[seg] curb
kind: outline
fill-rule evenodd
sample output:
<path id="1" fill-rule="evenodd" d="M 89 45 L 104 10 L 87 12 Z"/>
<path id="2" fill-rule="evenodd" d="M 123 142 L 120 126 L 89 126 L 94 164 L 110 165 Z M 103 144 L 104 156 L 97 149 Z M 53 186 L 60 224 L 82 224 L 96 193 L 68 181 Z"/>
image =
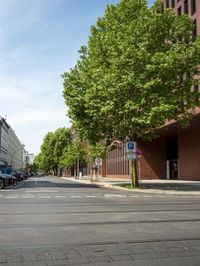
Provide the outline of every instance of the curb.
<path id="1" fill-rule="evenodd" d="M 122 190 L 124 191 L 128 191 L 131 193 L 141 193 L 154 194 L 169 195 L 174 195 L 179 196 L 177 195 L 184 196 L 199 196 L 200 198 L 200 191 L 184 191 L 168 190 L 150 189 L 140 189 L 142 190 L 136 189 L 130 189 L 118 186 L 117 184 L 113 185 L 113 184 L 98 183 L 98 181 L 93 181 L 93 182 L 85 180 L 86 181 L 80 180 L 78 180 L 74 178 L 60 177 L 62 179 L 67 180 L 71 180 L 74 182 L 82 184 L 86 184 L 95 185 L 99 187 L 104 187 L 112 189 Z M 122 184 L 124 183 L 120 183 L 118 184 Z"/>

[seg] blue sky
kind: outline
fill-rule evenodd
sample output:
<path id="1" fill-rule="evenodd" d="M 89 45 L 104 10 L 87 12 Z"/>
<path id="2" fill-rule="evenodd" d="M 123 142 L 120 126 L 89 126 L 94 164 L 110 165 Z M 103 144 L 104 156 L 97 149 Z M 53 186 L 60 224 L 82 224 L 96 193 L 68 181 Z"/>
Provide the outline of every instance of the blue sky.
<path id="1" fill-rule="evenodd" d="M 62 82 L 61 74 L 67 71 L 77 62 L 79 47 L 87 42 L 91 25 L 95 24 L 98 17 L 103 15 L 106 5 L 112 3 L 117 4 L 120 0 L 0 0 L 0 7 L 0 99 L 0 116 L 7 117 L 7 121 L 15 131 L 21 142 L 25 144 L 27 150 L 36 154 L 39 152 L 43 138 L 48 131 L 53 131 L 59 127 L 70 127 L 69 118 L 66 116 L 67 110 L 62 94 Z M 148 0 L 149 6 L 155 1 Z"/>

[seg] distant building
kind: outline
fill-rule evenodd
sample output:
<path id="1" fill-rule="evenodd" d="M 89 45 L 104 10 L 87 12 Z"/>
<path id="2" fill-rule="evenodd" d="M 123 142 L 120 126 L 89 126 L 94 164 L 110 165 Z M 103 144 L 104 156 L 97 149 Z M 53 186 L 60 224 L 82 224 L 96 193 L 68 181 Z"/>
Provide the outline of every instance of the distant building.
<path id="1" fill-rule="evenodd" d="M 29 159 L 29 164 L 31 164 L 32 165 L 34 161 L 34 154 L 32 153 L 28 153 L 27 155 Z"/>
<path id="2" fill-rule="evenodd" d="M 24 144 L 21 143 L 13 129 L 10 127 L 9 126 L 8 137 L 8 151 L 7 162 L 9 166 L 10 164 L 13 168 L 18 169 L 23 168 L 23 160 Z"/>
<path id="3" fill-rule="evenodd" d="M 0 165 L 6 165 L 8 164 L 7 160 L 8 152 L 8 136 L 9 126 L 4 118 L 0 117 Z"/>
<path id="4" fill-rule="evenodd" d="M 24 144 L 21 143 L 16 134 L 12 128 L 7 122 L 5 118 L 0 117 L 0 165 L 10 165 L 14 168 L 17 169 L 23 168 L 23 160 L 24 148 Z"/>

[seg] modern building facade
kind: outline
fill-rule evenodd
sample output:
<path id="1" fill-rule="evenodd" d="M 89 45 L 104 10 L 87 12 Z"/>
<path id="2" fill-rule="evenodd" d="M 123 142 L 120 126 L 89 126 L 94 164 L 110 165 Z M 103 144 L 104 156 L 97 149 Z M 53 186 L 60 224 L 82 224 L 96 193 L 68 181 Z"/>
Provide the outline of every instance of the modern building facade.
<path id="1" fill-rule="evenodd" d="M 174 122 L 169 125 L 168 130 L 163 132 L 159 138 L 149 142 L 138 142 L 138 146 L 142 151 L 142 156 L 140 160 L 141 172 L 141 179 L 171 179 L 194 180 L 200 180 L 200 165 L 198 161 L 200 157 L 200 114 L 199 107 L 192 111 L 196 114 L 189 127 L 184 129 L 180 127 L 178 123 Z M 129 163 L 126 157 L 124 144 L 120 143 L 117 148 L 109 153 L 107 159 L 103 160 L 102 173 L 103 176 L 112 177 L 127 178 L 130 172 Z M 192 33 L 193 38 L 200 34 L 200 0 L 164 0 L 164 8 L 174 8 L 177 15 L 180 15 L 186 13 L 190 15 L 194 23 L 194 29 Z M 191 89 L 200 90 L 199 85 Z"/>
<path id="2" fill-rule="evenodd" d="M 192 34 L 195 36 L 198 35 L 200 35 L 200 1 L 198 0 L 164 0 L 164 7 L 167 8 L 174 8 L 175 11 L 177 15 L 188 14 L 192 19 L 194 23 L 194 27 L 195 26 Z"/>

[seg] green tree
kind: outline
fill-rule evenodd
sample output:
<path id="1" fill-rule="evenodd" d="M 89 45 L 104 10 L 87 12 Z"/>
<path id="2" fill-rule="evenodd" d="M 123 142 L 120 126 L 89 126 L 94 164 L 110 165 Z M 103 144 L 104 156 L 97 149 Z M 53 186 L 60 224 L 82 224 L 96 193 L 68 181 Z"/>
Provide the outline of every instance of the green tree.
<path id="1" fill-rule="evenodd" d="M 124 140 L 127 136 L 133 139 L 140 137 L 148 137 L 152 134 L 169 119 L 181 120 L 188 117 L 188 109 L 196 105 L 194 94 L 190 91 L 194 80 L 193 76 L 199 72 L 198 66 L 200 59 L 199 39 L 192 44 L 190 34 L 193 25 L 187 16 L 176 16 L 170 9 L 161 14 L 157 12 L 158 7 L 150 9 L 147 8 L 146 1 L 138 0 L 125 0 L 116 6 L 112 5 L 108 7 L 103 18 L 98 19 L 96 26 L 92 27 L 88 47 L 81 47 L 81 59 L 71 71 L 64 74 L 64 96 L 69 109 L 69 114 L 75 124 L 76 129 L 84 136 L 92 142 L 96 142 L 103 138 L 113 141 L 115 139 Z"/>
<path id="2" fill-rule="evenodd" d="M 43 170 L 47 173 L 48 173 L 49 175 L 52 170 L 55 174 L 56 169 L 55 168 L 55 162 L 53 154 L 54 149 L 53 142 L 53 132 L 48 132 L 45 137 L 44 136 L 43 142 L 41 146 L 40 161 L 40 165 Z"/>
<path id="3" fill-rule="evenodd" d="M 38 165 L 38 168 L 44 171 L 49 174 L 49 173 L 53 173 L 55 175 L 62 174 L 62 170 L 64 166 L 63 163 L 63 154 L 64 154 L 67 147 L 71 145 L 72 141 L 70 129 L 66 128 L 59 128 L 54 132 L 48 132 L 44 138 L 41 147 L 41 152 L 36 156 L 35 161 L 36 165 Z"/>
<path id="4" fill-rule="evenodd" d="M 63 174 L 62 173 L 63 166 L 62 162 L 62 158 L 64 150 L 72 143 L 71 133 L 70 129 L 66 128 L 59 128 L 54 132 L 53 136 L 52 143 L 51 143 L 53 147 L 53 156 L 55 164 L 56 174 L 57 175 L 59 171 L 59 175 Z"/>
<path id="5" fill-rule="evenodd" d="M 158 135 L 157 129 L 163 126 L 167 120 L 174 119 L 183 123 L 188 122 L 192 115 L 188 110 L 197 105 L 196 97 L 199 96 L 191 90 L 192 85 L 200 81 L 193 79 L 199 73 L 200 55 L 200 38 L 192 43 L 191 34 L 193 24 L 188 15 L 176 16 L 172 10 L 168 9 L 161 13 L 162 4 L 158 1 L 153 8 L 148 8 L 146 0 L 121 0 L 120 4 L 108 6 L 103 17 L 99 18 L 95 26 L 91 27 L 91 33 L 87 46 L 83 46 L 80 50 L 80 59 L 73 69 L 63 75 L 64 81 L 64 97 L 69 110 L 69 114 L 79 135 L 94 144 L 103 139 L 109 144 L 116 140 L 122 140 L 150 139 Z"/>

